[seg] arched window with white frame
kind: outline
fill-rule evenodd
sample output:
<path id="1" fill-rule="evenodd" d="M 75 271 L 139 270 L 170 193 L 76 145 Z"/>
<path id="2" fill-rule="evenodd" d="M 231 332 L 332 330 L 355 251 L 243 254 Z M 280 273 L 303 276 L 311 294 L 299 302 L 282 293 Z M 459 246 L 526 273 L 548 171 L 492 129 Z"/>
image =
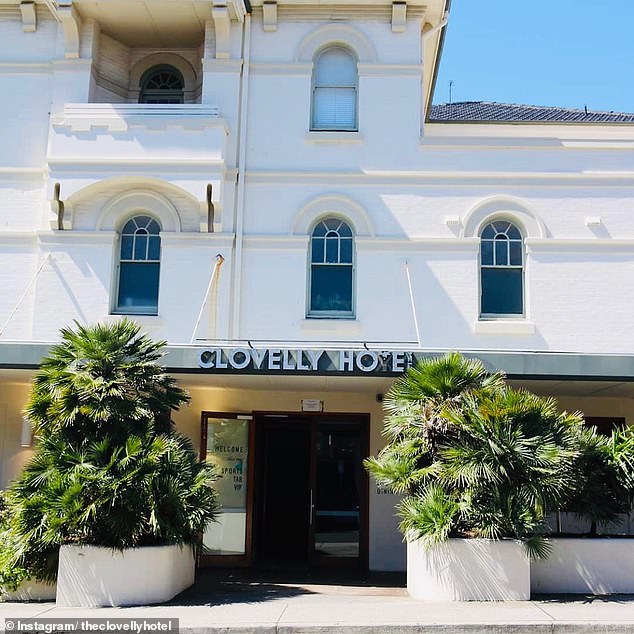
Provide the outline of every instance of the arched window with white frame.
<path id="1" fill-rule="evenodd" d="M 332 46 L 319 53 L 314 62 L 312 86 L 312 104 L 311 129 L 317 131 L 356 131 L 358 127 L 358 78 L 357 61 L 354 55 L 346 48 L 339 46 Z"/>
<path id="2" fill-rule="evenodd" d="M 151 217 L 146 215 L 138 215 L 127 221 L 121 230 L 120 237 L 118 270 L 117 299 L 114 312 L 121 314 L 154 315 L 158 314 L 158 304 L 161 248 L 160 227 L 159 223 Z"/>
<path id="3" fill-rule="evenodd" d="M 338 218 L 330 217 L 319 221 L 312 231 L 310 246 L 309 301 L 308 315 L 314 317 L 352 317 L 354 313 L 353 291 L 354 283 L 354 240 L 352 230 L 346 222 Z"/>
<path id="4" fill-rule="evenodd" d="M 480 271 L 481 317 L 516 317 L 524 314 L 524 250 L 522 233 L 513 222 L 503 219 L 497 219 L 485 225 L 480 234 Z"/>

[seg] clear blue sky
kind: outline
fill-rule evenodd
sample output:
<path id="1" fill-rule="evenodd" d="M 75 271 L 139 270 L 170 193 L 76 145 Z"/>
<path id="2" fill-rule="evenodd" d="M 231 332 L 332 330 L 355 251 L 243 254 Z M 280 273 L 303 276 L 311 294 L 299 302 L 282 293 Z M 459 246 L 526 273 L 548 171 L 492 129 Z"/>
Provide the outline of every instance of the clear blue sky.
<path id="1" fill-rule="evenodd" d="M 450 15 L 433 103 L 449 102 L 449 81 L 453 79 L 452 102 L 477 100 L 581 108 L 587 105 L 590 110 L 634 112 L 634 0 L 452 0 Z"/>

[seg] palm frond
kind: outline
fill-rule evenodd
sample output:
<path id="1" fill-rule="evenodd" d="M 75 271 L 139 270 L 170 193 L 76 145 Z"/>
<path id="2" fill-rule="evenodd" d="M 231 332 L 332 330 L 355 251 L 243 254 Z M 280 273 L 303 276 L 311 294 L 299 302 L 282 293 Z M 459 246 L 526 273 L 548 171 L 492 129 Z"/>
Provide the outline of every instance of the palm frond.
<path id="1" fill-rule="evenodd" d="M 152 543 L 194 544 L 218 509 L 212 468 L 198 462 L 191 441 L 175 431 L 170 413 L 189 400 L 187 395 L 158 363 L 163 353 L 163 342 L 152 342 L 133 321 L 123 320 L 112 324 L 80 325 L 63 329 L 60 344 L 53 346 L 35 376 L 25 411 L 38 437 L 35 453 L 7 494 L 10 517 L 2 543 L 11 549 L 0 561 L 0 581 L 5 566 L 12 565 L 39 579 L 55 579 L 57 550 L 62 543 L 98 544 L 118 549 Z"/>

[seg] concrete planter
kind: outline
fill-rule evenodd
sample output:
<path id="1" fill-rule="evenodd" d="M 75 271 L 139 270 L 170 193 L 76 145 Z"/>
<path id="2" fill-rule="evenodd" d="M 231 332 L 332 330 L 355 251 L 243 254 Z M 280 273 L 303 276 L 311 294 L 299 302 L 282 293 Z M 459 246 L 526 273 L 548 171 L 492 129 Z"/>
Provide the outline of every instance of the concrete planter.
<path id="1" fill-rule="evenodd" d="M 477 601 L 526 600 L 530 599 L 530 563 L 521 542 L 513 540 L 451 539 L 446 542 L 426 551 L 418 540 L 407 543 L 407 586 L 409 594 L 416 599 L 430 601 Z"/>
<path id="2" fill-rule="evenodd" d="M 116 551 L 105 547 L 91 546 L 63 545 L 60 549 L 57 590 L 57 606 L 74 607 L 88 607 L 142 605 L 161 603 L 169 600 L 194 583 L 195 565 L 192 548 L 172 545 L 166 546 L 152 546 Z"/>
<path id="3" fill-rule="evenodd" d="M 560 538 L 549 538 L 552 548 L 551 556 L 546 560 L 531 561 L 531 589 L 533 593 L 570 593 L 589 594 L 634 593 L 634 538 Z"/>
<path id="4" fill-rule="evenodd" d="M 55 601 L 56 597 L 56 588 L 55 584 L 50 584 L 34 580 L 23 581 L 14 591 L 5 590 L 0 587 L 0 601 L 14 601 L 18 602 L 45 601 Z"/>

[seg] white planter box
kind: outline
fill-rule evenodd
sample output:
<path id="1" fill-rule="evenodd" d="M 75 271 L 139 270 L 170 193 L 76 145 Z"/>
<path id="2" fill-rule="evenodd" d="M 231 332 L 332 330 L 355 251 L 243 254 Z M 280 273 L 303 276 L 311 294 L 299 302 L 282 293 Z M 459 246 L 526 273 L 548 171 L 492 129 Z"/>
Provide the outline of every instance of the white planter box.
<path id="1" fill-rule="evenodd" d="M 551 538 L 552 553 L 548 559 L 531 562 L 531 589 L 533 593 L 570 593 L 593 594 L 634 593 L 634 538 L 583 538 Z"/>
<path id="2" fill-rule="evenodd" d="M 56 588 L 55 584 L 49 584 L 35 580 L 23 581 L 14 591 L 0 589 L 0 601 L 15 601 L 19 602 L 32 601 L 55 601 L 56 597 Z"/>
<path id="3" fill-rule="evenodd" d="M 407 586 L 409 594 L 416 599 L 430 601 L 479 601 L 528 600 L 530 596 L 530 563 L 522 543 L 514 540 L 452 539 L 426 551 L 418 541 L 407 542 Z"/>
<path id="4" fill-rule="evenodd" d="M 105 547 L 65 545 L 60 548 L 56 606 L 79 607 L 142 605 L 161 603 L 169 600 L 194 583 L 195 567 L 193 552 L 190 547 L 168 546 L 152 546 L 116 551 Z"/>

